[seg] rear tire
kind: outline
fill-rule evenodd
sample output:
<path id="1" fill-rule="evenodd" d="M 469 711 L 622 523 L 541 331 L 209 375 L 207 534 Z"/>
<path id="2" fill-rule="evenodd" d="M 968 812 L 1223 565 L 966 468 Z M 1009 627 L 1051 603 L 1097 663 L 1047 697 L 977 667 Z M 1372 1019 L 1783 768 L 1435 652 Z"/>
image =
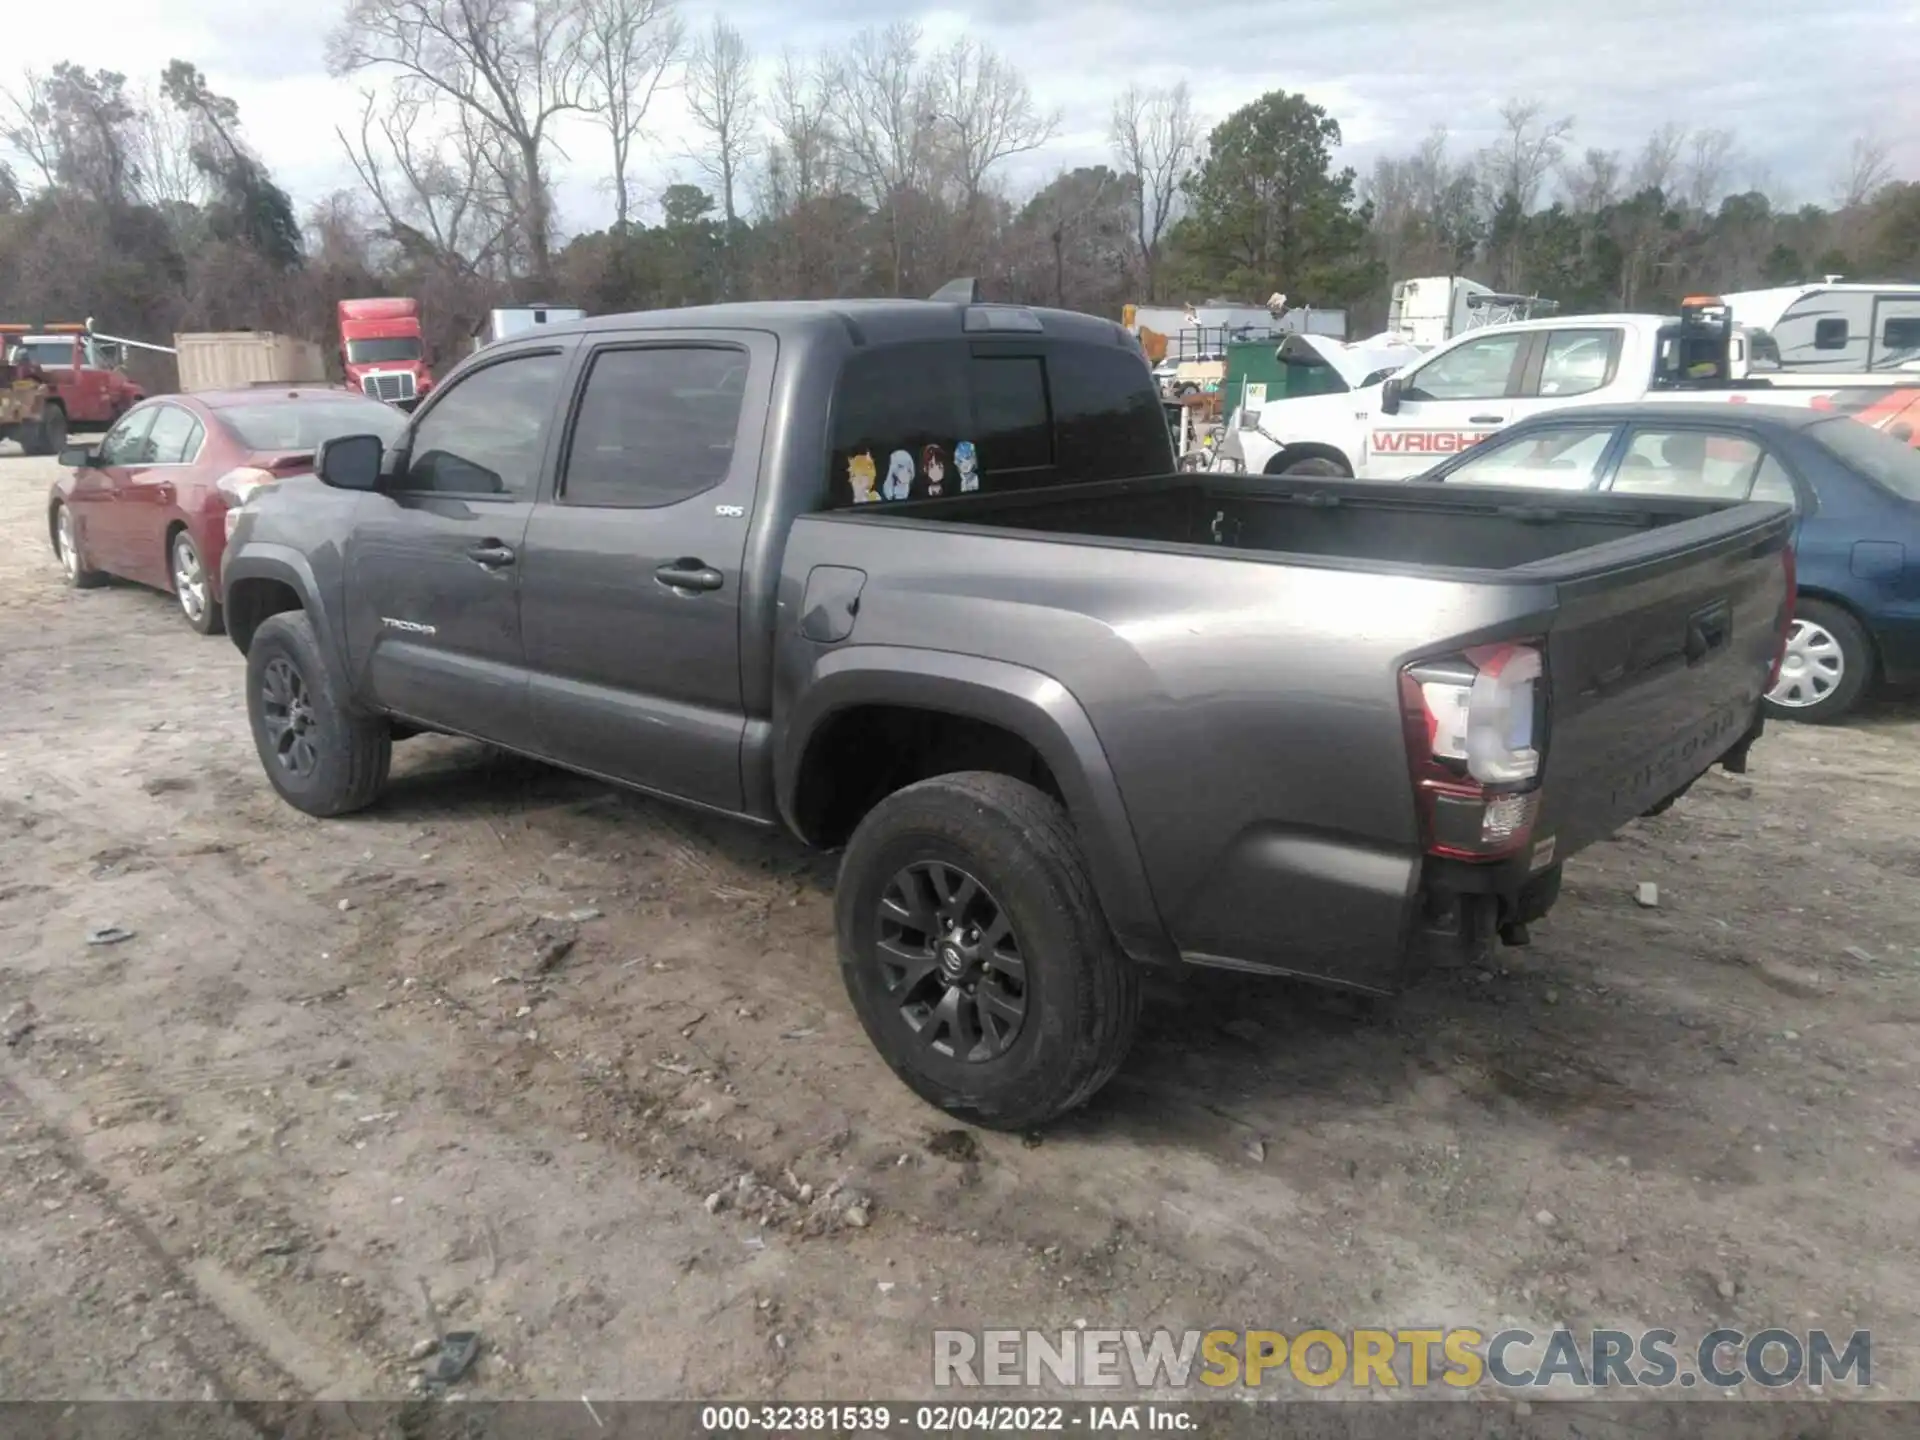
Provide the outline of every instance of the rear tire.
<path id="1" fill-rule="evenodd" d="M 189 532 L 183 528 L 174 533 L 168 548 L 168 572 L 183 616 L 191 627 L 200 635 L 217 635 L 225 632 L 223 610 L 217 598 L 214 580 L 207 575 L 197 547 Z"/>
<path id="2" fill-rule="evenodd" d="M 988 1128 L 1020 1130 L 1046 1122 L 1083 1104 L 1113 1076 L 1131 1044 L 1140 1008 L 1139 970 L 1116 943 L 1096 898 L 1068 818 L 1059 804 L 1030 785 L 996 773 L 967 771 L 920 782 L 893 793 L 865 817 L 845 850 L 836 896 L 836 923 L 844 984 L 863 1025 L 882 1058 L 910 1088 L 935 1107 Z"/>
<path id="3" fill-rule="evenodd" d="M 1767 715 L 1781 720 L 1815 724 L 1832 724 L 1842 719 L 1854 708 L 1872 678 L 1876 659 L 1866 631 L 1847 610 L 1817 599 L 1797 599 L 1780 678 L 1764 702 Z"/>
<path id="4" fill-rule="evenodd" d="M 386 720 L 354 712 L 338 693 L 309 618 L 302 611 L 276 613 L 260 625 L 247 652 L 247 705 L 256 747 L 271 784 L 286 802 L 311 815 L 326 818 L 362 809 L 373 802 L 384 788 L 391 761 L 391 738 Z"/>
<path id="5" fill-rule="evenodd" d="M 49 405 L 43 408 L 42 418 L 35 426 L 22 428 L 22 446 L 27 454 L 41 456 L 56 455 L 64 448 L 68 433 L 68 422 L 63 408 L 57 405 Z"/>

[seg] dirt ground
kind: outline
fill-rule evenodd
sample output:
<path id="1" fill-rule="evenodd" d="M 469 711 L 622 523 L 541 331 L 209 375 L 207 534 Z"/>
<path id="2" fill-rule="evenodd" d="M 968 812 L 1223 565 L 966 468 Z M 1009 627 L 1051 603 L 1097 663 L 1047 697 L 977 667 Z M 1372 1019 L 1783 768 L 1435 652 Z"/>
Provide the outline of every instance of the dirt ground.
<path id="1" fill-rule="evenodd" d="M 0 1395 L 10 1398 L 397 1397 L 416 1371 L 408 1352 L 439 1329 L 479 1329 L 487 1348 L 464 1388 L 482 1396 L 897 1398 L 928 1395 L 934 1326 L 1367 1326 L 1871 1327 L 1880 1391 L 1920 1398 L 1920 1069 L 1920 704 L 1878 703 L 1847 729 L 1774 728 L 1744 779 L 1714 773 L 1671 811 L 1572 861 L 1559 909 L 1494 970 L 1441 973 L 1393 1006 L 1356 1013 L 1284 984 L 1206 973 L 1155 980 L 1132 1060 L 1089 1110 L 1037 1137 L 958 1132 L 891 1078 L 849 1013 L 829 929 L 832 858 L 463 744 L 426 738 L 399 747 L 390 797 L 361 818 L 317 823 L 277 801 L 261 776 L 244 721 L 237 651 L 189 632 L 169 598 L 129 586 L 66 590 L 45 538 L 50 461 L 0 459 Z M 114 924 L 133 938 L 89 946 L 89 931 Z M 1659 908 L 1636 907 L 1635 884 L 1652 880 Z"/>

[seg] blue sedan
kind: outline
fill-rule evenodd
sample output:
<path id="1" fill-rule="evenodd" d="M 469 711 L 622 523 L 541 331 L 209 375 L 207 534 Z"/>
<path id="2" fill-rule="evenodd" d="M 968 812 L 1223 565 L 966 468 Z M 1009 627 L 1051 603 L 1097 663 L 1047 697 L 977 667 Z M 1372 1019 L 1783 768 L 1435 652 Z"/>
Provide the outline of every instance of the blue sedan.
<path id="1" fill-rule="evenodd" d="M 1420 481 L 1776 501 L 1797 509 L 1795 617 L 1779 679 L 1766 701 L 1771 715 L 1822 724 L 1841 718 L 1874 680 L 1903 685 L 1920 679 L 1920 452 L 1892 435 L 1833 411 L 1749 404 L 1654 402 L 1554 410 L 1519 423 L 1418 477 Z"/>

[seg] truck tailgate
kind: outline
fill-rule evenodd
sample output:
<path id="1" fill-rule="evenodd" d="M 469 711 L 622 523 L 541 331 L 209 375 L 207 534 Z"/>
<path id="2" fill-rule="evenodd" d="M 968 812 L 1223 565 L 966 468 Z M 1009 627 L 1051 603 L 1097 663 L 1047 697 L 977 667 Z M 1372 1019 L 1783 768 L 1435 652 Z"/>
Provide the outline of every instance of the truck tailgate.
<path id="1" fill-rule="evenodd" d="M 1534 828 L 1536 867 L 1602 837 L 1682 789 L 1741 740 L 1755 721 L 1779 645 L 1790 598 L 1792 513 L 1781 505 L 1742 504 L 1632 539 L 1619 540 L 1539 565 L 1538 570 L 1585 570 L 1556 576 L 1557 604 L 1546 642 L 1549 714 L 1541 812 Z"/>

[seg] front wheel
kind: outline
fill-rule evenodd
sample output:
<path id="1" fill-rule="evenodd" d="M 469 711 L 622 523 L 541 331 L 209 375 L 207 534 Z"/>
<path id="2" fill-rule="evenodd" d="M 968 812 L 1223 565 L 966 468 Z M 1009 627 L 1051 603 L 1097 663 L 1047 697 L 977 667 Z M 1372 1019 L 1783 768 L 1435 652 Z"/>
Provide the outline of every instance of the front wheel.
<path id="1" fill-rule="evenodd" d="M 69 586 L 76 589 L 94 588 L 105 583 L 107 576 L 101 572 L 87 567 L 80 548 L 76 523 L 70 506 L 62 502 L 55 507 L 54 528 L 56 552 Z"/>
<path id="2" fill-rule="evenodd" d="M 194 540 L 183 528 L 175 536 L 170 547 L 169 568 L 175 595 L 185 619 L 196 632 L 203 635 L 224 634 L 223 612 Z"/>
<path id="3" fill-rule="evenodd" d="M 1816 599 L 1797 600 L 1778 680 L 1765 699 L 1767 713 L 1777 718 L 1808 723 L 1832 723 L 1844 717 L 1857 703 L 1872 675 L 1874 656 L 1866 632 L 1847 610 Z"/>
<path id="4" fill-rule="evenodd" d="M 1137 966 L 1118 948 L 1096 898 L 1063 807 L 1030 785 L 996 773 L 969 772 L 942 776 L 901 789 L 874 808 L 857 828 L 843 859 L 836 898 L 836 924 L 844 983 L 869 1037 L 893 1071 L 923 1099 L 952 1114 L 990 1128 L 1021 1130 L 1047 1121 L 1081 1105 L 1113 1076 L 1130 1046 L 1141 1005 Z"/>
<path id="5" fill-rule="evenodd" d="M 1305 457 L 1286 464 L 1277 471 L 1278 475 L 1291 477 L 1350 478 L 1345 468 L 1335 461 L 1324 457 Z"/>
<path id="6" fill-rule="evenodd" d="M 327 818 L 367 807 L 383 789 L 391 762 L 391 736 L 385 719 L 356 714 L 337 692 L 310 620 L 302 611 L 272 615 L 257 629 L 247 655 L 247 703 L 256 748 L 271 783 L 284 800 L 310 815 Z"/>

